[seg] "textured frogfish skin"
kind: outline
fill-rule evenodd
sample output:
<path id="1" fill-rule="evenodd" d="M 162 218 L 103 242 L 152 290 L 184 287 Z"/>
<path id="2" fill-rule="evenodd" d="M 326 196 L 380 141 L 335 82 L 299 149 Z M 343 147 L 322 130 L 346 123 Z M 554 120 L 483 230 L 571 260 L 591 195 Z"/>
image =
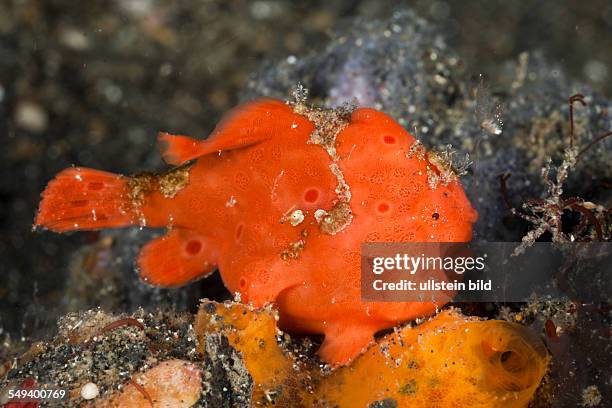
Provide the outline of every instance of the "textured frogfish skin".
<path id="1" fill-rule="evenodd" d="M 238 107 L 225 117 L 206 141 L 160 133 L 161 152 L 168 163 L 181 166 L 159 175 L 144 174 L 128 177 L 85 168 L 70 168 L 58 174 L 45 190 L 35 224 L 56 231 L 110 228 L 137 224 L 154 227 L 168 227 L 168 234 L 145 245 L 137 262 L 142 278 L 154 285 L 178 286 L 211 273 L 217 266 L 227 289 L 257 307 L 275 301 L 280 311 L 280 326 L 292 332 L 325 334 L 325 340 L 319 352 L 322 359 L 336 365 L 349 362 L 371 342 L 375 332 L 401 322 L 433 313 L 439 304 L 423 302 L 385 303 L 360 301 L 360 245 L 364 242 L 469 242 L 477 215 L 469 202 L 457 177 L 390 117 L 370 108 L 325 110 L 263 98 Z"/>

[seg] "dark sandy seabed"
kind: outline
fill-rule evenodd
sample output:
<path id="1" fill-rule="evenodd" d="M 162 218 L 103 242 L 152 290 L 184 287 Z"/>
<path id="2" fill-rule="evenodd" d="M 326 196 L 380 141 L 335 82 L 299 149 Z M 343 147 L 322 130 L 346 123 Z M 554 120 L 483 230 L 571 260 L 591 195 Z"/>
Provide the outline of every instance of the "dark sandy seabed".
<path id="1" fill-rule="evenodd" d="M 0 188 L 0 363 L 7 362 L 36 340 L 55 335 L 58 316 L 97 307 L 114 313 L 158 310 L 195 312 L 199 298 L 229 299 L 217 275 L 175 291 L 152 288 L 139 281 L 132 264 L 140 246 L 159 232 L 138 229 L 64 235 L 29 231 L 41 190 L 57 171 L 74 164 L 128 174 L 164 168 L 154 143 L 158 129 L 204 137 L 227 108 L 262 94 L 286 99 L 298 81 L 309 89 L 312 103 L 333 107 L 356 97 L 361 105 L 374 106 L 393 116 L 429 148 L 451 144 L 459 156 L 470 152 L 474 165 L 462 181 L 480 215 L 475 231 L 476 241 L 518 241 L 535 226 L 510 214 L 501 196 L 497 174 L 510 172 L 509 197 L 514 205 L 548 194 L 539 172 L 549 157 L 559 165 L 568 140 L 568 96 L 583 93 L 589 105 L 576 109 L 576 141 L 582 145 L 610 130 L 612 5 L 607 1 L 571 2 L 429 2 L 325 1 L 296 6 L 281 1 L 181 3 L 143 0 L 124 2 L 12 1 L 0 3 L 0 134 L 2 138 Z M 466 314 L 512 319 L 518 311 L 526 317 L 523 322 L 542 334 L 554 359 L 536 405 L 557 407 L 590 406 L 583 393 L 596 387 L 603 407 L 611 398 L 610 305 L 573 307 L 569 298 L 551 300 L 537 297 L 530 304 L 459 304 Z M 563 195 L 580 197 L 608 209 L 611 205 L 612 139 L 593 146 L 569 172 Z M 563 331 L 556 339 L 547 338 L 543 328 L 548 319 Z M 500 136 L 483 131 L 480 124 L 488 120 L 503 129 Z M 610 240 L 610 219 L 603 217 L 603 239 Z M 611 287 L 593 287 L 609 297 Z M 177 346 L 177 357 L 190 345 Z M 48 370 L 60 370 L 52 361 Z M 155 319 L 172 319 L 155 313 Z"/>

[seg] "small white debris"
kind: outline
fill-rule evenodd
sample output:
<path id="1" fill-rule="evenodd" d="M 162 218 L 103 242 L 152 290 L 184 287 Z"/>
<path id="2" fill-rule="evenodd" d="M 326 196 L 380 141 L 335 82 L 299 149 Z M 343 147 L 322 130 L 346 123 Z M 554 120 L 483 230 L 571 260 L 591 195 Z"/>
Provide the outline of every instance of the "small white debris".
<path id="1" fill-rule="evenodd" d="M 284 174 L 284 170 L 280 170 L 282 171 L 278 174 L 274 180 L 273 185 L 271 191 L 271 196 L 272 201 L 275 201 L 277 197 L 276 191 L 278 187 L 278 184 L 280 180 Z"/>
<path id="2" fill-rule="evenodd" d="M 305 217 L 304 216 L 303 211 L 298 209 L 291 213 L 291 214 L 288 218 L 289 221 L 291 225 L 295 227 L 303 222 Z"/>
<path id="3" fill-rule="evenodd" d="M 482 121 L 480 125 L 482 129 L 493 135 L 500 135 L 502 132 L 502 124 L 499 122 L 497 122 L 493 119 L 489 118 Z"/>
<path id="4" fill-rule="evenodd" d="M 326 211 L 322 209 L 319 209 L 315 211 L 314 216 L 317 222 L 320 223 L 321 223 L 323 219 L 327 216 L 327 211 Z"/>
<path id="5" fill-rule="evenodd" d="M 159 72 L 161 76 L 166 77 L 170 75 L 173 71 L 173 67 L 172 65 L 168 63 L 165 63 L 160 66 Z"/>
<path id="6" fill-rule="evenodd" d="M 86 35 L 81 31 L 77 29 L 73 28 L 68 28 L 61 31 L 59 35 L 59 39 L 61 43 L 69 48 L 79 51 L 84 50 L 88 48 L 90 44 L 88 39 Z"/>
<path id="7" fill-rule="evenodd" d="M 104 81 L 100 86 L 100 91 L 110 103 L 115 104 L 119 103 L 123 96 L 123 92 L 121 88 L 117 85 L 109 81 Z"/>
<path id="8" fill-rule="evenodd" d="M 503 130 L 502 108 L 500 104 L 495 101 L 486 85 L 481 77 L 481 81 L 476 90 L 476 118 L 480 123 L 480 127 L 487 133 L 493 135 L 500 135 Z M 519 78 L 517 84 L 513 84 L 513 87 L 520 87 L 524 81 L 524 78 Z M 519 59 L 527 58 L 527 55 L 520 55 Z"/>
<path id="9" fill-rule="evenodd" d="M 606 66 L 606 64 L 601 61 L 597 60 L 589 60 L 584 66 L 583 71 L 586 76 L 592 81 L 598 83 L 603 83 L 608 76 L 608 69 Z"/>
<path id="10" fill-rule="evenodd" d="M 230 198 L 225 204 L 226 207 L 230 208 L 234 207 L 237 201 L 234 196 L 231 196 Z"/>
<path id="11" fill-rule="evenodd" d="M 296 104 L 303 104 L 307 101 L 308 97 L 309 90 L 300 83 L 298 83 L 292 94 Z"/>
<path id="12" fill-rule="evenodd" d="M 581 405 L 585 407 L 594 407 L 599 406 L 602 401 L 602 396 L 598 388 L 594 385 L 590 385 L 583 390 L 582 395 L 582 401 Z"/>
<path id="13" fill-rule="evenodd" d="M 15 115 L 14 119 L 17 126 L 28 131 L 36 133 L 42 133 L 47 129 L 48 121 L 48 115 L 45 109 L 40 105 L 34 102 L 27 101 L 19 102 L 15 110 Z"/>
<path id="14" fill-rule="evenodd" d="M 89 382 L 84 385 L 81 389 L 80 393 L 82 398 L 86 400 L 90 400 L 96 398 L 99 394 L 99 390 L 96 384 L 91 382 Z"/>

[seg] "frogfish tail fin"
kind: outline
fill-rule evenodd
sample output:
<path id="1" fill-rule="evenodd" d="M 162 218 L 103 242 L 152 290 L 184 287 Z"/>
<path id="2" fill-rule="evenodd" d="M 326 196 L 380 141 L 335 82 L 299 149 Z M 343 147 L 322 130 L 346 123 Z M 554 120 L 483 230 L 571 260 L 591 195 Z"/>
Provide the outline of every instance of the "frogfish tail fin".
<path id="1" fill-rule="evenodd" d="M 53 231 L 60 232 L 76 230 L 92 230 L 113 227 L 128 226 L 137 222 L 137 217 L 132 209 L 127 182 L 128 178 L 112 173 L 86 168 L 75 167 L 63 170 L 50 182 L 42 194 L 42 199 L 35 220 L 34 227 L 43 227 Z"/>
<path id="2" fill-rule="evenodd" d="M 188 136 L 178 135 L 174 135 L 164 132 L 158 132 L 158 141 L 163 159 L 167 163 L 173 165 L 181 165 L 202 155 L 202 145 L 203 141 L 198 140 Z"/>

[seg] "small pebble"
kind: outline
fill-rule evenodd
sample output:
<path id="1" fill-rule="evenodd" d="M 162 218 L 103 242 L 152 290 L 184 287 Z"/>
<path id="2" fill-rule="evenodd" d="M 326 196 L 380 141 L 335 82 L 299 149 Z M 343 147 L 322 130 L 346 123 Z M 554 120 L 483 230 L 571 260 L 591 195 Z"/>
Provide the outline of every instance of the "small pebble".
<path id="1" fill-rule="evenodd" d="M 74 28 L 66 28 L 60 32 L 59 39 L 62 44 L 70 48 L 75 50 L 80 51 L 84 50 L 88 48 L 90 44 L 88 39 L 84 32 Z"/>
<path id="2" fill-rule="evenodd" d="M 18 127 L 36 133 L 41 133 L 47 129 L 48 119 L 47 113 L 39 104 L 28 101 L 21 101 L 16 107 L 14 120 Z"/>
<path id="3" fill-rule="evenodd" d="M 86 384 L 81 388 L 81 397 L 86 400 L 90 400 L 96 398 L 99 394 L 99 390 L 96 384 L 90 382 Z"/>

